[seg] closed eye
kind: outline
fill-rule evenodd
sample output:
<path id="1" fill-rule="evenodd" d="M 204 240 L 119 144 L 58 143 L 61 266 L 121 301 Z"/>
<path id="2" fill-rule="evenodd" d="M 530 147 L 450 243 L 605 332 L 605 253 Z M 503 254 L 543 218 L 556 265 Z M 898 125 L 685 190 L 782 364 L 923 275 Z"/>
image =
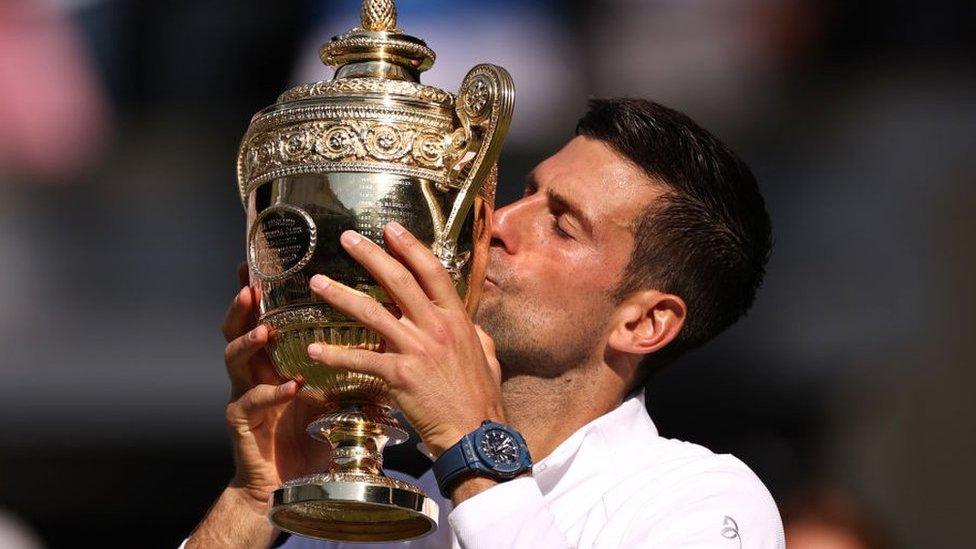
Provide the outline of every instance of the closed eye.
<path id="1" fill-rule="evenodd" d="M 561 227 L 559 223 L 559 215 L 552 215 L 551 217 L 552 221 L 551 222 L 552 228 L 554 232 L 559 238 L 569 240 L 573 238 L 571 234 L 570 234 Z"/>
<path id="2" fill-rule="evenodd" d="M 580 225 L 580 230 L 584 233 L 592 236 L 592 224 L 580 208 L 563 196 L 556 192 L 551 187 L 546 189 L 547 207 L 552 218 L 551 229 L 561 239 L 572 240 L 576 239 L 572 233 L 564 229 L 559 222 L 564 215 L 569 215 L 574 222 L 573 229 Z M 530 173 L 527 178 L 523 192 L 523 198 L 535 194 L 540 189 L 534 173 Z"/>

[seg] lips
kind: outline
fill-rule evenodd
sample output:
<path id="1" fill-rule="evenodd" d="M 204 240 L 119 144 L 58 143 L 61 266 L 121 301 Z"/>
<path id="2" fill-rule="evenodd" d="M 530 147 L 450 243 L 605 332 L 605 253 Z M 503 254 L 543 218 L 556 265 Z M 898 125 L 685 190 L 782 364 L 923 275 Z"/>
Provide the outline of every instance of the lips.
<path id="1" fill-rule="evenodd" d="M 485 285 L 490 284 L 496 287 L 500 287 L 499 280 L 498 282 L 499 277 L 499 273 L 495 272 L 496 273 L 486 273 L 485 278 Z M 503 281 L 505 277 L 501 277 Z"/>

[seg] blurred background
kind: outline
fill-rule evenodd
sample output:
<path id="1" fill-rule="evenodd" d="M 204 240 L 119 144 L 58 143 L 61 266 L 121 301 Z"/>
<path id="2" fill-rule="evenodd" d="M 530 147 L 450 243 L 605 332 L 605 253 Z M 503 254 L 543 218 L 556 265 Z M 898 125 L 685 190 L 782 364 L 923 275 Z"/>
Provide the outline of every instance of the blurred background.
<path id="1" fill-rule="evenodd" d="M 439 58 L 423 82 L 454 91 L 468 67 L 486 60 L 511 70 L 519 90 L 515 121 L 501 161 L 500 204 L 519 196 L 525 173 L 569 138 L 589 96 L 647 97 L 686 112 L 731 145 L 755 169 L 773 218 L 775 245 L 765 285 L 751 314 L 714 342 L 649 382 L 649 408 L 662 433 L 740 456 L 767 483 L 780 505 L 793 547 L 900 547 L 968 546 L 976 454 L 974 364 L 976 241 L 976 3 L 960 1 L 654 0 L 540 1 L 400 0 L 400 27 L 431 44 Z M 239 0 L 1 0 L 0 22 L 0 547 L 69 547 L 91 542 L 107 547 L 175 547 L 189 533 L 233 473 L 223 419 L 227 393 L 219 323 L 236 289 L 235 266 L 243 259 L 244 219 L 233 178 L 236 147 L 250 117 L 287 87 L 332 76 L 317 58 L 318 44 L 358 23 L 358 1 Z M 425 464 L 410 444 L 388 452 L 387 463 L 418 474 Z"/>

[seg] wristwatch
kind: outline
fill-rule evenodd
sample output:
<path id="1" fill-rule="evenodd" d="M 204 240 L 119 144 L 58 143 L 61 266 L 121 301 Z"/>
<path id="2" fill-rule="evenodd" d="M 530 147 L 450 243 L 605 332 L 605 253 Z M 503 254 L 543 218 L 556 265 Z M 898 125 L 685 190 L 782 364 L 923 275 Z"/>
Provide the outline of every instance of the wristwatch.
<path id="1" fill-rule="evenodd" d="M 484 420 L 480 427 L 465 436 L 436 459 L 433 465 L 433 471 L 442 495 L 450 500 L 450 492 L 458 481 L 472 475 L 484 476 L 502 482 L 512 479 L 532 468 L 532 463 L 528 448 L 522 435 L 512 427 L 488 420 Z"/>

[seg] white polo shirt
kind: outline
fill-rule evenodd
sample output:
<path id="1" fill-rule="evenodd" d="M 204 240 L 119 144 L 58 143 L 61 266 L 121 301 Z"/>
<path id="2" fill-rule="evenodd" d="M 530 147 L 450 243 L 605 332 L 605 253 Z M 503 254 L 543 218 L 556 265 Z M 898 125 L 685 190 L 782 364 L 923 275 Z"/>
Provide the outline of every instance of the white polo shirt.
<path id="1" fill-rule="evenodd" d="M 432 471 L 415 480 L 440 506 L 439 529 L 432 535 L 415 541 L 390 544 L 339 544 L 291 536 L 282 549 L 328 549 L 362 547 L 408 547 L 412 549 L 473 548 L 674 548 L 785 549 L 784 533 L 777 507 L 765 486 L 745 464 L 731 455 L 717 455 L 696 444 L 660 437 L 644 406 L 643 391 L 627 399 L 621 406 L 583 426 L 533 467 L 533 476 L 503 483 L 462 502 L 457 508 L 441 498 Z M 390 474 L 409 480 L 404 474 Z"/>

